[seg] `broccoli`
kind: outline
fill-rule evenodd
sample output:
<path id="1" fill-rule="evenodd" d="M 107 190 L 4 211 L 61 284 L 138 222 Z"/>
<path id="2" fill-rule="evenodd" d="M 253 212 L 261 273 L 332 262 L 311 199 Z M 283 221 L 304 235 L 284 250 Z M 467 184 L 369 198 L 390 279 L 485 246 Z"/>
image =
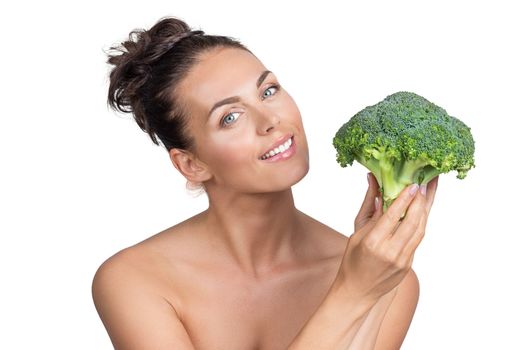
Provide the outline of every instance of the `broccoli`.
<path id="1" fill-rule="evenodd" d="M 337 151 L 336 160 L 343 167 L 350 165 L 356 160 L 370 170 L 378 181 L 383 199 L 383 212 L 387 210 L 403 189 L 412 183 L 425 184 L 438 175 L 453 170 L 457 170 L 457 178 L 462 179 L 474 165 L 474 140 L 468 126 L 458 119 L 448 115 L 445 110 L 414 93 L 401 91 L 387 96 L 383 101 L 365 108 L 356 114 L 338 130 L 333 140 L 333 145 Z"/>

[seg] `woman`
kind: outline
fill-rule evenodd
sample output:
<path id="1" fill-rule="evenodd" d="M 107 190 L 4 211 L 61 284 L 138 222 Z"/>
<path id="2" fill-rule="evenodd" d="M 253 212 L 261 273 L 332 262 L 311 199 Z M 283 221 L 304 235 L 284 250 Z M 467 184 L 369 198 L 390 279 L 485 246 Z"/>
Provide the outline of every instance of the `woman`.
<path id="1" fill-rule="evenodd" d="M 309 170 L 308 146 L 299 111 L 294 101 L 272 73 L 243 45 L 228 37 L 206 35 L 201 31 L 193 31 L 180 19 L 167 17 L 160 20 L 150 30 L 134 31 L 108 62 L 115 65 L 110 75 L 109 102 L 116 109 L 132 113 L 139 126 L 159 145 L 159 139 L 168 151 L 171 162 L 190 184 L 201 186 L 210 201 L 208 209 L 110 257 L 98 269 L 93 282 L 93 297 L 98 312 L 116 349 L 399 349 L 409 327 L 418 300 L 418 281 L 411 267 L 414 252 L 421 240 L 437 186 L 437 178 L 427 187 L 408 186 L 386 213 L 382 213 L 377 182 L 369 173 L 369 187 L 355 222 L 355 232 L 348 238 L 295 208 L 291 187 L 303 178 Z M 407 216 L 400 222 L 401 214 L 408 208 Z"/>

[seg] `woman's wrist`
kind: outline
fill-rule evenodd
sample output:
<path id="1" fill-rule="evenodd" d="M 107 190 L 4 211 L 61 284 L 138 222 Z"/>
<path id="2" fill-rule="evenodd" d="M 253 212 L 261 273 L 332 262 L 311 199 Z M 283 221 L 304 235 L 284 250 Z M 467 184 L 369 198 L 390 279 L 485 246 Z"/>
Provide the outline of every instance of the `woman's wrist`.
<path id="1" fill-rule="evenodd" d="M 355 310 L 360 310 L 364 313 L 369 310 L 378 300 L 378 299 L 363 294 L 359 294 L 356 290 L 352 288 L 349 282 L 341 279 L 337 278 L 332 285 L 329 292 L 327 297 L 330 297 L 334 303 L 342 307 L 350 306 Z"/>

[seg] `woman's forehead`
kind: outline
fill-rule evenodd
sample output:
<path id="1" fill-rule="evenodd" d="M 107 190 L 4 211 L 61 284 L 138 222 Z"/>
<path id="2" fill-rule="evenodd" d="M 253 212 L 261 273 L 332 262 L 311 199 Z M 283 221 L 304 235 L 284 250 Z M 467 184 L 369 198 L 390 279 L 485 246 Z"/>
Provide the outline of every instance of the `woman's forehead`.
<path id="1" fill-rule="evenodd" d="M 209 109 L 217 102 L 226 98 L 233 96 L 242 95 L 244 91 L 249 91 L 255 89 L 257 81 L 263 72 L 267 70 L 265 66 L 252 54 L 245 50 L 228 48 L 205 54 L 191 70 L 181 85 L 181 90 L 187 100 L 193 105 L 195 105 L 204 110 Z"/>

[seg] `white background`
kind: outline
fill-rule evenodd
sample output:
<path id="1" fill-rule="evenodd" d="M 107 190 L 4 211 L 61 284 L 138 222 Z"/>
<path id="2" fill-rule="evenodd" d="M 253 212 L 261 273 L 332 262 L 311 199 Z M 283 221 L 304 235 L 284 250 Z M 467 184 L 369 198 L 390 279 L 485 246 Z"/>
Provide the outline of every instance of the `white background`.
<path id="1" fill-rule="evenodd" d="M 523 197 L 524 40 L 525 20 L 517 1 L 433 1 L 362 1 L 356 4 L 326 1 L 309 5 L 302 2 L 194 1 L 125 1 L 104 2 L 19 2 L 1 10 L 1 79 L 0 266 L 1 270 L 0 347 L 4 349 L 111 349 L 110 341 L 91 301 L 91 281 L 97 267 L 110 255 L 206 209 L 206 196 L 192 198 L 187 194 L 184 179 L 171 164 L 164 149 L 154 146 L 128 115 L 117 115 L 106 107 L 108 65 L 103 50 L 123 40 L 131 29 L 151 27 L 161 16 L 172 15 L 209 34 L 226 35 L 240 39 L 273 71 L 300 107 L 310 146 L 310 173 L 293 188 L 298 208 L 348 236 L 367 186 L 366 169 L 359 164 L 343 169 L 337 164 L 331 140 L 338 127 L 359 110 L 399 90 L 413 91 L 441 106 L 470 126 L 476 141 L 476 166 L 463 181 L 451 173 L 442 176 L 425 238 L 418 249 L 413 266 L 419 277 L 421 289 L 419 305 L 402 349 L 524 349 L 523 316 L 525 311 L 523 279 L 524 258 Z"/>

